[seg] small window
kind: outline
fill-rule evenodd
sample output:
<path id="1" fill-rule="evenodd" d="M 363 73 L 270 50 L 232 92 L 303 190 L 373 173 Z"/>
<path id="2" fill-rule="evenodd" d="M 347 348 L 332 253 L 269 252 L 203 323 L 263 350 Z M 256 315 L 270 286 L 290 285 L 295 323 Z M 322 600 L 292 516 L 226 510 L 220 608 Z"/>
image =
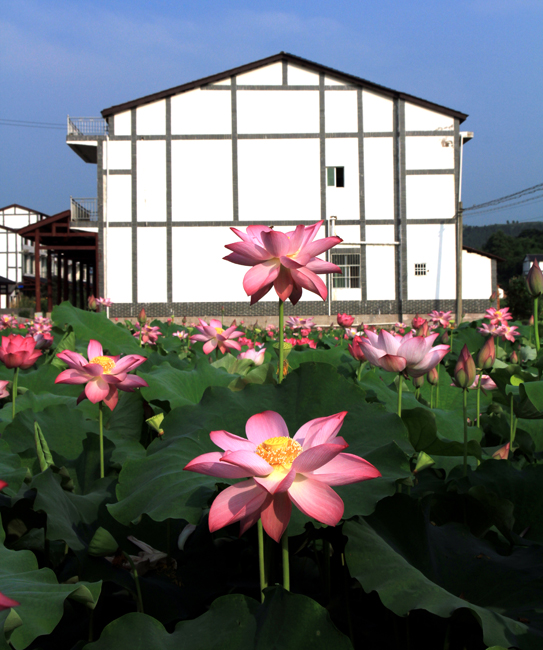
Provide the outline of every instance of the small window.
<path id="1" fill-rule="evenodd" d="M 327 186 L 332 187 L 344 187 L 345 185 L 344 167 L 326 167 L 327 175 Z"/>
<path id="2" fill-rule="evenodd" d="M 415 263 L 415 276 L 423 276 L 427 275 L 428 271 L 426 267 L 426 263 Z"/>
<path id="3" fill-rule="evenodd" d="M 333 288 L 360 288 L 360 253 L 354 250 L 345 250 L 345 252 L 334 252 L 331 256 L 331 262 L 340 267 L 343 275 L 333 274 Z"/>

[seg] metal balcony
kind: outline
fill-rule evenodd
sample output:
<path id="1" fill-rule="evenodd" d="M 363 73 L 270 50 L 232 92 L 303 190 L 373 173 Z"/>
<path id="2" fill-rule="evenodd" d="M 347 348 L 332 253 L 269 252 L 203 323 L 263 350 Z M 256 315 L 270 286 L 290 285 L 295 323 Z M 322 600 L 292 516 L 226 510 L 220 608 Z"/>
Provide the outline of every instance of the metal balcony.
<path id="1" fill-rule="evenodd" d="M 108 134 L 108 124 L 105 119 L 92 117 L 88 118 L 79 118 L 67 116 L 67 136 L 104 136 Z"/>
<path id="2" fill-rule="evenodd" d="M 71 208 L 71 218 L 72 222 L 93 222 L 93 224 L 97 224 L 98 220 L 98 198 L 76 198 L 70 197 Z"/>

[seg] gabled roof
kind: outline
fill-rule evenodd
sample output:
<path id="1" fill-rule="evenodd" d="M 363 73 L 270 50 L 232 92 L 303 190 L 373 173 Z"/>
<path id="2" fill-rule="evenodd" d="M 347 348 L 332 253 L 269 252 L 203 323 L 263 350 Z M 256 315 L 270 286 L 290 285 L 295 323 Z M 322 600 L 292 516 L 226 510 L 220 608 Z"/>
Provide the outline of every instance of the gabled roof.
<path id="1" fill-rule="evenodd" d="M 367 89 L 388 97 L 401 99 L 430 110 L 456 118 L 462 123 L 468 116 L 463 113 L 417 97 L 379 85 L 356 76 L 342 72 L 285 52 L 281 52 L 272 56 L 206 77 L 177 86 L 172 88 L 102 110 L 102 116 L 106 118 L 113 115 L 209 84 L 218 82 L 233 76 L 239 75 L 276 62 L 285 61 L 318 73 L 322 73 L 340 81 Z"/>
<path id="2" fill-rule="evenodd" d="M 534 254 L 526 254 L 524 261 L 543 261 L 543 253 L 536 253 Z"/>
<path id="3" fill-rule="evenodd" d="M 32 209 L 21 205 L 19 204 L 10 204 L 10 205 L 0 208 L 0 212 L 13 208 L 18 208 L 21 210 L 34 213 L 42 216 L 43 217 L 47 217 L 48 215 L 37 210 Z"/>
<path id="4" fill-rule="evenodd" d="M 462 249 L 467 252 L 484 256 L 499 261 L 506 261 L 505 259 L 501 257 L 491 253 L 477 249 L 474 248 L 466 245 L 463 245 Z"/>

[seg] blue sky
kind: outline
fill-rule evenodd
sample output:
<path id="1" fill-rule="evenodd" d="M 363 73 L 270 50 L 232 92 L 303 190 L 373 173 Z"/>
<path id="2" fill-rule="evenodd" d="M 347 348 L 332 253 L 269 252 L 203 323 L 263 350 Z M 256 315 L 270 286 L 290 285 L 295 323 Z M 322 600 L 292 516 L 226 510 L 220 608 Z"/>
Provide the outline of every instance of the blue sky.
<path id="1" fill-rule="evenodd" d="M 543 3 L 539 0 L 457 0 L 452 4 L 437 0 L 279 1 L 265 4 L 244 1 L 96 0 L 69 1 L 53 0 L 4 0 L 0 17 L 0 85 L 2 92 L 0 118 L 65 125 L 66 116 L 99 116 L 101 109 L 268 56 L 282 50 L 470 114 L 460 129 L 474 131 L 475 138 L 465 146 L 463 200 L 466 208 L 543 182 L 542 163 L 543 129 L 543 72 L 541 46 Z M 51 214 L 69 208 L 69 196 L 96 196 L 96 166 L 83 163 L 65 144 L 65 130 L 8 126 L 0 123 L 0 206 L 17 203 Z M 543 220 L 543 200 L 465 220 L 473 225 L 511 220 Z"/>

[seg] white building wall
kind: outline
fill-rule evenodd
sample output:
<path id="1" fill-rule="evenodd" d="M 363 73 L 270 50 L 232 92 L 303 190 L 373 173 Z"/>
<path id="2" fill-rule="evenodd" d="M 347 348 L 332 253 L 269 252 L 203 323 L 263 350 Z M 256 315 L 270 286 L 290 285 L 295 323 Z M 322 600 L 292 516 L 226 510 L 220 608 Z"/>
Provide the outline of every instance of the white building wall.
<path id="1" fill-rule="evenodd" d="M 392 137 L 379 137 L 377 138 L 364 138 L 364 177 L 365 199 L 365 214 L 366 220 L 379 219 L 394 219 L 394 175 L 393 142 Z"/>
<path id="2" fill-rule="evenodd" d="M 450 138 L 443 136 L 434 137 L 430 136 L 408 136 L 406 139 L 406 170 L 415 170 L 454 169 L 454 147 L 448 145 L 444 146 L 444 142 L 450 142 Z"/>
<path id="3" fill-rule="evenodd" d="M 325 167 L 344 167 L 345 179 L 345 187 L 326 186 L 326 217 L 335 216 L 341 219 L 359 219 L 360 211 L 359 169 L 358 158 L 358 138 L 327 138 L 325 145 Z M 347 92 L 336 93 L 344 96 Z"/>
<path id="4" fill-rule="evenodd" d="M 172 144 L 172 221 L 210 221 L 233 220 L 232 159 L 232 146 L 230 140 L 174 140 Z"/>
<path id="5" fill-rule="evenodd" d="M 366 278 L 367 300 L 394 300 L 396 296 L 396 277 L 394 235 L 394 225 L 366 226 L 365 242 L 379 244 L 390 243 L 392 246 L 366 246 Z"/>
<path id="6" fill-rule="evenodd" d="M 319 91 L 294 90 L 290 91 L 261 90 L 237 91 L 237 129 L 239 134 L 288 134 L 319 133 Z"/>
<path id="7" fill-rule="evenodd" d="M 137 259 L 137 275 L 138 279 L 137 290 L 137 302 L 143 303 L 152 302 L 167 302 L 167 263 L 166 228 L 160 227 L 143 228 L 139 227 L 137 231 L 138 254 Z"/>
<path id="8" fill-rule="evenodd" d="M 104 169 L 106 166 L 108 160 L 109 162 L 109 170 L 131 170 L 131 141 L 111 141 L 110 139 L 109 143 L 102 142 L 103 152 Z"/>
<path id="9" fill-rule="evenodd" d="M 164 140 L 139 140 L 137 144 L 137 221 L 166 221 L 166 145 Z"/>
<path id="10" fill-rule="evenodd" d="M 462 253 L 462 296 L 464 300 L 469 299 L 489 299 L 492 293 L 492 259 L 485 256 L 463 250 Z"/>
<path id="11" fill-rule="evenodd" d="M 141 106 L 136 109 L 136 127 L 138 135 L 165 135 L 166 131 L 166 104 L 165 100 L 161 100 L 145 105 Z"/>
<path id="12" fill-rule="evenodd" d="M 125 111 L 125 112 L 114 115 L 114 132 L 115 136 L 131 136 L 131 111 Z"/>
<path id="13" fill-rule="evenodd" d="M 364 90 L 362 93 L 363 111 L 363 120 L 364 132 L 368 133 L 373 132 L 393 132 L 393 101 L 389 99 Z"/>
<path id="14" fill-rule="evenodd" d="M 320 152 L 318 139 L 301 139 L 274 139 L 240 140 L 238 144 L 238 173 L 239 217 L 240 221 L 270 220 L 320 220 Z"/>
<path id="15" fill-rule="evenodd" d="M 128 303 L 132 302 L 132 242 L 131 244 L 132 230 L 128 227 L 116 227 L 108 229 L 107 262 L 107 295 L 113 302 L 122 303 Z"/>
<path id="16" fill-rule="evenodd" d="M 430 175 L 407 175 L 406 180 L 406 211 L 407 219 L 453 219 L 455 215 L 455 187 L 454 174 Z"/>
<path id="17" fill-rule="evenodd" d="M 230 91 L 215 91 L 197 89 L 171 97 L 171 127 L 172 135 L 219 134 L 231 134 L 232 128 L 231 95 Z"/>
<path id="18" fill-rule="evenodd" d="M 407 225 L 407 276 L 408 280 L 407 293 L 408 300 L 428 299 L 456 299 L 456 229 L 454 224 L 423 224 L 421 225 Z M 415 276 L 415 264 L 426 264 L 427 275 Z"/>
<path id="19" fill-rule="evenodd" d="M 103 186 L 104 194 L 104 202 L 107 196 L 107 214 L 109 223 L 120 222 L 132 222 L 132 178 L 131 174 L 121 175 L 109 175 L 109 179 L 106 186 L 105 175 L 104 173 L 104 182 Z"/>
<path id="20" fill-rule="evenodd" d="M 336 91 L 330 90 L 325 92 L 325 129 L 326 133 L 356 133 L 358 129 L 357 94 L 356 90 L 350 91 Z"/>
<path id="21" fill-rule="evenodd" d="M 319 85 L 319 75 L 315 73 L 289 63 L 287 73 L 288 85 Z"/>
<path id="22" fill-rule="evenodd" d="M 282 85 L 282 62 L 277 62 L 237 76 L 237 85 Z"/>
<path id="23" fill-rule="evenodd" d="M 454 121 L 452 117 L 439 113 L 406 102 L 405 107 L 405 127 L 406 131 L 420 131 L 443 130 L 454 130 Z"/>

